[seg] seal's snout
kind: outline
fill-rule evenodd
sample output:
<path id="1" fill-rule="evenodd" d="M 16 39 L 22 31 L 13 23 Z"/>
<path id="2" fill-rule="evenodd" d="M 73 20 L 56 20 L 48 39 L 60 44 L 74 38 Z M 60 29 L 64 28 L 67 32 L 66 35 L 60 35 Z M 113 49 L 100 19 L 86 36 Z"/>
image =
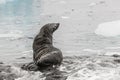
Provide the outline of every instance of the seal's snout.
<path id="1" fill-rule="evenodd" d="M 57 29 L 59 27 L 60 23 L 56 23 L 55 25 L 55 29 Z"/>
<path id="2" fill-rule="evenodd" d="M 60 24 L 61 23 L 56 23 L 56 26 L 59 26 Z"/>

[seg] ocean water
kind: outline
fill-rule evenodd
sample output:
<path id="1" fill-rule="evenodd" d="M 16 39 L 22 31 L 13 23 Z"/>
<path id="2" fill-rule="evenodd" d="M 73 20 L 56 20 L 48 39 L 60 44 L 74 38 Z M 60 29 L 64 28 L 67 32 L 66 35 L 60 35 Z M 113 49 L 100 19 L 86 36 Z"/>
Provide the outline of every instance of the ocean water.
<path id="1" fill-rule="evenodd" d="M 86 0 L 83 1 L 65 0 L 14 0 L 0 0 L 0 45 L 0 61 L 13 66 L 13 73 L 17 73 L 18 76 L 16 80 L 39 80 L 39 78 L 44 80 L 43 74 L 39 72 L 29 72 L 21 70 L 20 68 L 13 65 L 14 64 L 19 64 L 29 62 L 33 61 L 32 60 L 32 46 L 33 40 L 35 36 L 39 31 L 42 26 L 47 23 L 55 22 L 59 22 L 60 26 L 58 30 L 54 33 L 54 46 L 55 46 L 60 49 L 65 57 L 63 63 L 60 69 L 67 72 L 66 76 L 68 76 L 68 80 L 118 80 L 120 79 L 119 74 L 120 76 L 119 69 L 120 67 L 118 63 L 114 62 L 115 57 L 111 57 L 112 54 L 119 54 L 120 50 L 120 38 L 119 34 L 118 36 L 107 37 L 103 35 L 99 35 L 95 34 L 95 30 L 97 29 L 99 24 L 106 22 L 115 21 L 120 19 L 120 13 L 119 4 L 120 2 L 116 0 L 115 1 L 111 0 L 108 1 L 104 0 L 97 0 L 99 1 L 93 0 L 88 1 Z M 90 57 L 85 57 L 85 56 L 89 56 Z"/>

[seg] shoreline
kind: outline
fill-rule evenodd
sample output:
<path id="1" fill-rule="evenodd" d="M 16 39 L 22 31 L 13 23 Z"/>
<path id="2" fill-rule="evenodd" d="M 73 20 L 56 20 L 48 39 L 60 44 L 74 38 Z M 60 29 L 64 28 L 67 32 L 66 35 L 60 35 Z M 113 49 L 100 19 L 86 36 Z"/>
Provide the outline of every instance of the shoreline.
<path id="1" fill-rule="evenodd" d="M 108 74 L 112 76 L 113 79 L 115 75 L 116 76 L 120 74 L 117 73 L 119 72 L 120 64 L 120 57 L 110 56 L 75 56 L 71 57 L 69 56 L 65 56 L 61 66 L 59 70 L 63 72 L 56 71 L 58 72 L 55 71 L 54 73 L 54 71 L 48 75 L 46 75 L 47 78 L 45 78 L 45 76 L 46 72 L 45 74 L 38 71 L 37 72 L 31 71 L 27 71 L 20 69 L 20 65 L 23 65 L 21 64 L 16 64 L 16 66 L 12 64 L 12 65 L 1 63 L 0 66 L 0 74 L 4 77 L 2 77 L 0 75 L 0 79 L 2 80 L 2 78 L 6 78 L 6 79 L 9 78 L 9 80 L 13 78 L 16 80 L 27 80 L 25 79 L 32 80 L 40 80 L 38 79 L 45 80 L 49 80 L 48 77 L 50 78 L 51 76 L 51 79 L 55 77 L 55 75 L 53 76 L 52 74 L 56 74 L 58 75 L 59 73 L 59 77 L 57 78 L 65 78 L 61 80 L 78 80 L 79 78 L 87 80 L 96 76 L 100 77 L 98 78 L 104 78 L 99 76 Z M 101 73 L 101 71 L 104 71 L 104 73 Z M 112 78 L 109 75 L 110 79 Z M 111 75 L 111 71 L 113 72 Z M 85 69 L 85 73 L 84 71 Z M 115 73 L 114 71 L 115 69 Z M 114 79 L 116 80 L 116 78 Z M 77 75 L 79 76 L 76 76 Z M 91 77 L 88 77 L 89 76 Z M 97 77 L 96 78 L 97 80 Z"/>

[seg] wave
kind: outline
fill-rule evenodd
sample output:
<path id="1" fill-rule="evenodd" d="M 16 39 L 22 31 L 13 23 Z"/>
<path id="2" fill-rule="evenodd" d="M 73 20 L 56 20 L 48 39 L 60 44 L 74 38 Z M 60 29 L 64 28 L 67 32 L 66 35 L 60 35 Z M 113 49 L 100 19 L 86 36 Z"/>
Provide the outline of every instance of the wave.
<path id="1" fill-rule="evenodd" d="M 9 37 L 7 38 L 11 37 L 15 37 L 18 38 L 23 36 L 19 34 L 0 34 L 0 37 Z"/>
<path id="2" fill-rule="evenodd" d="M 13 40 L 15 39 L 19 39 L 25 37 L 25 36 L 22 31 L 18 30 L 13 30 L 9 31 L 10 32 L 0 34 L 0 38 L 9 38 Z"/>

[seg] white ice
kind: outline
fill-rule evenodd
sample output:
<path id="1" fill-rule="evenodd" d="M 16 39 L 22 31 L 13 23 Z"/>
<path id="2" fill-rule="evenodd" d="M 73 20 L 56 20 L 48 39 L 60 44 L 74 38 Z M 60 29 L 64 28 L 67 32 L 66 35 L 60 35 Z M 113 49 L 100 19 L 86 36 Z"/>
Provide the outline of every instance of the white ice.
<path id="1" fill-rule="evenodd" d="M 120 20 L 117 21 L 107 22 L 100 24 L 99 25 L 97 29 L 95 31 L 96 34 L 101 35 L 107 37 L 112 37 L 120 35 Z"/>

